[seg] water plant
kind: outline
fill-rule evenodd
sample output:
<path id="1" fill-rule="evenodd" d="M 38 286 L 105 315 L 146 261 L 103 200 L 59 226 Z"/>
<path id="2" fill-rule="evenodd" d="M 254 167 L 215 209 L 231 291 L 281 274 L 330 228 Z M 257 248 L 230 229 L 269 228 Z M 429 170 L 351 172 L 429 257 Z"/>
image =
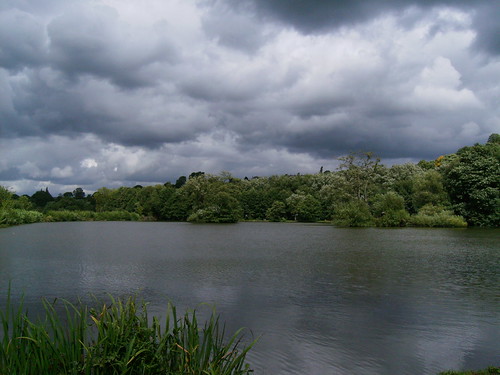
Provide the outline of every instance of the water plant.
<path id="1" fill-rule="evenodd" d="M 107 302 L 95 302 L 96 307 L 89 307 L 81 302 L 74 304 L 65 300 L 49 301 L 43 300 L 43 314 L 35 320 L 30 319 L 24 309 L 22 300 L 17 306 L 12 302 L 9 290 L 6 306 L 0 313 L 0 329 L 3 335 L 0 344 L 0 374 L 48 374 L 80 374 L 91 375 L 124 374 L 248 374 L 252 372 L 245 358 L 253 343 L 243 346 L 241 329 L 226 339 L 224 329 L 214 311 L 201 329 L 195 311 L 186 313 L 178 319 L 175 306 L 169 303 L 163 328 L 157 317 L 148 317 L 147 304 L 132 297 L 126 299 L 110 297 Z"/>
<path id="2" fill-rule="evenodd" d="M 450 371 L 441 372 L 437 375 L 493 375 L 500 374 L 500 367 L 495 367 L 491 366 L 487 368 L 482 370 L 459 371 L 454 371 L 450 370 Z"/>

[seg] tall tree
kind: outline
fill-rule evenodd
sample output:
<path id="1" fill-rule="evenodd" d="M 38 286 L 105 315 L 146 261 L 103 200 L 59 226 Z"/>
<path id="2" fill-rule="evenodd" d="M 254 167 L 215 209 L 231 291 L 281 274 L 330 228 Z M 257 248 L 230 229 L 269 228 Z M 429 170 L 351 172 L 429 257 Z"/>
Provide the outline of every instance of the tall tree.
<path id="1" fill-rule="evenodd" d="M 341 173 L 346 179 L 352 195 L 352 198 L 366 202 L 377 192 L 377 187 L 384 172 L 384 167 L 380 163 L 380 159 L 370 152 L 356 152 L 340 158 L 341 163 L 339 167 Z"/>
<path id="2" fill-rule="evenodd" d="M 500 226 L 500 141 L 492 135 L 489 142 L 484 145 L 479 144 L 469 147 L 465 147 L 456 152 L 456 157 L 447 165 L 443 165 L 444 183 L 452 201 L 455 212 L 464 217 L 469 224 L 476 226 Z"/>

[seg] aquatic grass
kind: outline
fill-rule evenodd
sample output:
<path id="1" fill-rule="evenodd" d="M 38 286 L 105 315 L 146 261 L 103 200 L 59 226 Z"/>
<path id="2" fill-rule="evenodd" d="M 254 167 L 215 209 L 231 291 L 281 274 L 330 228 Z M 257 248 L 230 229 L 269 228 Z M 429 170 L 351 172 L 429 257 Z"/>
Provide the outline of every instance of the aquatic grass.
<path id="1" fill-rule="evenodd" d="M 73 304 L 65 300 L 43 301 L 44 317 L 35 321 L 30 320 L 22 301 L 16 306 L 12 303 L 9 289 L 6 307 L 0 314 L 0 321 L 3 334 L 0 344 L 0 374 L 90 374 L 222 374 L 248 374 L 252 371 L 244 358 L 255 342 L 243 345 L 243 330 L 239 330 L 228 338 L 214 310 L 201 329 L 195 311 L 185 313 L 183 317 L 178 318 L 175 306 L 169 303 L 163 328 L 158 317 L 149 318 L 146 303 L 133 297 L 123 299 L 110 296 L 106 303 L 94 301 L 98 307 L 90 308 L 80 302 Z"/>
<path id="2" fill-rule="evenodd" d="M 500 367 L 497 367 L 491 366 L 487 368 L 482 370 L 459 371 L 454 371 L 450 370 L 450 371 L 441 372 L 437 375 L 493 375 L 500 374 Z"/>

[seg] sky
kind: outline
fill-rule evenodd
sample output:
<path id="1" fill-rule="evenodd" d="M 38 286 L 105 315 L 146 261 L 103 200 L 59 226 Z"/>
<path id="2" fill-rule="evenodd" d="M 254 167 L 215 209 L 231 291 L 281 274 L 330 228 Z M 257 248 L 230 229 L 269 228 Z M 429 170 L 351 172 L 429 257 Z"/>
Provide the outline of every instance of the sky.
<path id="1" fill-rule="evenodd" d="M 217 174 L 225 170 L 237 177 L 319 172 L 320 168 L 335 170 L 339 157 L 354 151 L 371 151 L 380 157 L 385 165 L 431 160 L 467 145 L 485 142 L 490 134 L 500 132 L 500 0 L 343 0 L 3 0 L 0 5 L 0 184 L 21 195 L 47 188 L 54 195 L 82 187 L 88 194 L 102 187 L 149 185 L 168 182 L 195 171 Z"/>

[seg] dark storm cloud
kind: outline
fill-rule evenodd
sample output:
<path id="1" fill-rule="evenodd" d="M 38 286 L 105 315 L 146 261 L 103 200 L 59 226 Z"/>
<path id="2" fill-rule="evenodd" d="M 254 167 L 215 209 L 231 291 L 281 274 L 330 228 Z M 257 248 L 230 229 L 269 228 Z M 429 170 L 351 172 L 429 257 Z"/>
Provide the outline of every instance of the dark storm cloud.
<path id="1" fill-rule="evenodd" d="M 476 45 L 481 49 L 488 51 L 491 55 L 500 55 L 500 2 L 491 1 L 483 4 L 483 6 L 477 8 L 474 20 L 474 25 L 477 31 Z"/>
<path id="2" fill-rule="evenodd" d="M 83 74 L 89 74 L 111 80 L 114 84 L 127 88 L 131 88 L 154 84 L 153 77 L 147 73 L 148 67 L 160 62 L 172 63 L 176 60 L 175 51 L 159 26 L 157 34 L 150 34 L 141 38 L 140 30 L 131 31 L 129 25 L 120 22 L 118 15 L 114 9 L 106 6 L 94 7 L 79 7 L 69 11 L 52 21 L 48 26 L 48 34 L 51 42 L 50 47 L 51 60 L 54 66 L 69 75 L 78 77 Z"/>
<path id="3" fill-rule="evenodd" d="M 340 26 L 350 25 L 368 20 L 387 12 L 399 12 L 410 7 L 425 8 L 440 6 L 458 7 L 467 11 L 471 11 L 478 6 L 482 6 L 486 13 L 479 12 L 479 19 L 497 14 L 500 6 L 497 1 L 485 0 L 477 0 L 472 2 L 468 0 L 398 0 L 394 1 L 388 0 L 373 0 L 369 1 L 361 0 L 310 0 L 306 1 L 300 0 L 245 0 L 246 8 L 252 8 L 263 17 L 271 17 L 284 23 L 291 25 L 304 32 L 309 33 L 324 32 Z M 235 6 L 241 8 L 241 4 Z"/>
<path id="4" fill-rule="evenodd" d="M 19 69 L 26 66 L 33 66 L 40 65 L 46 60 L 46 40 L 44 36 L 44 26 L 34 17 L 28 13 L 15 9 L 0 13 L 0 66 L 9 69 Z"/>
<path id="5" fill-rule="evenodd" d="M 389 12 L 398 13 L 410 7 L 425 8 L 444 6 L 454 7 L 470 12 L 474 15 L 474 23 L 478 32 L 477 41 L 478 46 L 495 55 L 500 53 L 500 28 L 498 20 L 500 16 L 500 5 L 498 1 L 484 0 L 425 0 L 421 1 L 413 0 L 397 0 L 393 1 L 379 0 L 368 1 L 364 0 L 310 0 L 306 1 L 300 0 L 246 0 L 244 8 L 252 9 L 264 19 L 269 18 L 279 21 L 286 25 L 290 25 L 305 33 L 318 33 L 327 32 L 339 27 L 360 23 Z M 241 3 L 234 7 L 241 8 Z"/>
<path id="6" fill-rule="evenodd" d="M 484 141 L 499 125 L 498 99 L 500 95 L 498 83 L 498 6 L 496 1 L 402 1 L 347 1 L 201 0 L 196 2 L 112 0 L 101 1 L 59 0 L 21 1 L 7 0 L 0 5 L 0 147 L 7 155 L 0 157 L 0 181 L 11 181 L 15 191 L 32 193 L 29 186 L 55 183 L 65 192 L 68 184 L 85 183 L 88 189 L 170 181 L 197 169 L 216 174 L 225 169 L 242 176 L 314 172 L 348 152 L 357 150 L 374 151 L 385 159 L 431 159 L 465 145 Z"/>
<path id="7" fill-rule="evenodd" d="M 257 22 L 257 20 L 248 17 L 248 14 L 241 13 L 227 6 L 224 6 L 220 3 L 215 3 L 203 18 L 202 23 L 203 28 L 209 37 L 215 38 L 219 44 L 245 52 L 254 52 L 260 48 L 265 42 L 267 37 L 262 25 Z"/>

